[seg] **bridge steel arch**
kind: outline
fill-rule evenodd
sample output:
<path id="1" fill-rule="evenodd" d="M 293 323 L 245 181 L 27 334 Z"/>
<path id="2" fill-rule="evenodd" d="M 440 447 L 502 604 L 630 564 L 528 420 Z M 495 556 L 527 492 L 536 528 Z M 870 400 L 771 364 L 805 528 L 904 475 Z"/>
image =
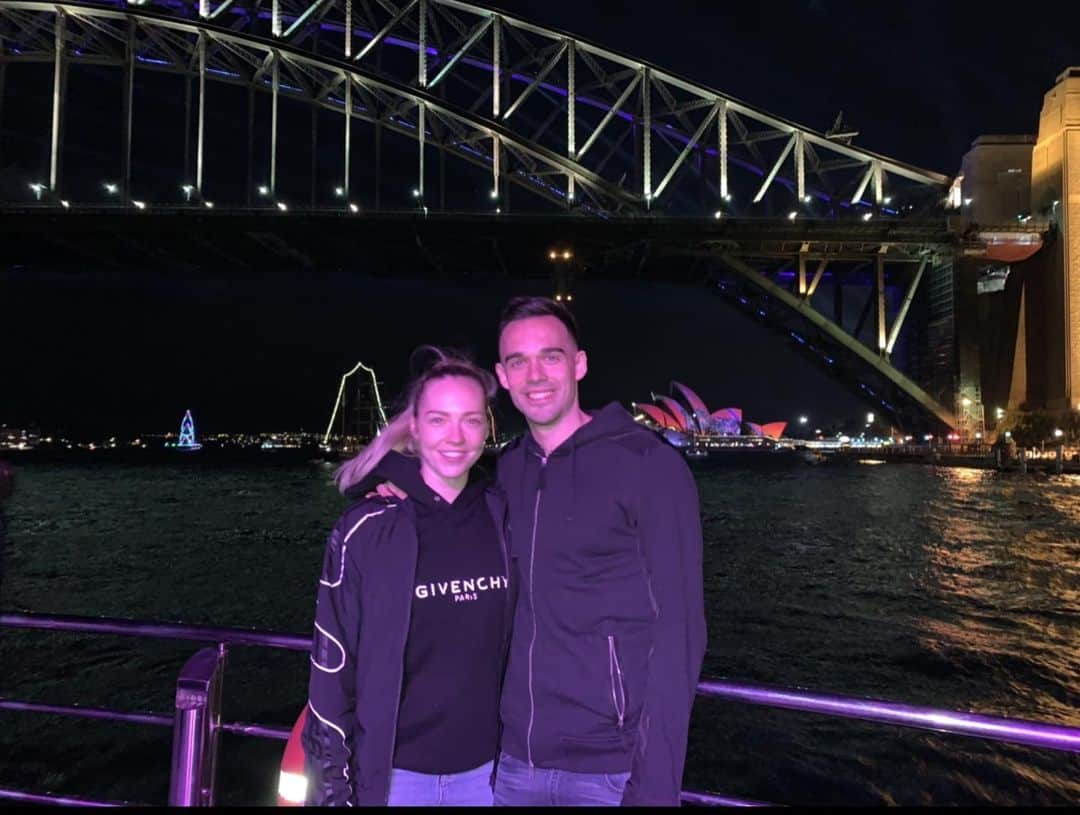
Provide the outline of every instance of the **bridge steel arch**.
<path id="1" fill-rule="evenodd" d="M 343 115 L 342 207 L 350 201 L 351 123 L 357 119 L 416 140 L 416 204 L 427 212 L 425 153 L 430 146 L 491 172 L 489 208 L 508 205 L 510 184 L 571 215 L 618 219 L 657 215 L 803 217 L 840 223 L 937 205 L 948 179 L 801 126 L 676 75 L 560 31 L 544 28 L 480 5 L 452 0 L 177 0 L 48 3 L 37 0 L 0 0 L 0 106 L 3 100 L 3 70 L 13 62 L 45 62 L 53 65 L 48 197 L 62 200 L 63 117 L 68 66 L 79 63 L 123 68 L 125 80 L 122 199 L 130 203 L 134 69 L 180 73 L 198 82 L 193 178 L 185 179 L 196 206 L 205 202 L 206 81 L 237 84 L 271 96 L 270 197 L 276 196 L 278 101 L 294 98 Z M 754 256 L 725 241 L 710 250 L 722 264 L 807 321 L 896 386 L 938 422 L 955 428 L 956 417 L 890 363 L 889 356 L 922 272 L 914 277 L 889 337 L 872 350 L 808 305 L 824 266 L 809 281 L 804 266 L 814 249 L 812 235 L 799 252 L 799 296 L 791 296 L 745 260 Z M 885 238 L 879 252 L 905 253 L 903 245 Z M 884 300 L 878 296 L 878 325 L 885 327 Z M 826 229 L 816 239 L 829 241 Z"/>
<path id="2" fill-rule="evenodd" d="M 50 186 L 55 189 L 65 65 L 78 61 L 178 71 L 197 77 L 203 90 L 206 79 L 246 83 L 277 97 L 301 98 L 343 113 L 351 104 L 353 117 L 364 118 L 491 168 L 493 198 L 498 199 L 510 180 L 566 207 L 580 206 L 586 214 L 641 214 L 660 209 L 706 212 L 837 214 L 840 209 L 899 206 L 899 196 L 914 189 L 936 199 L 948 178 L 849 144 L 850 138 L 824 135 L 662 69 L 576 37 L 473 3 L 445 0 L 113 0 L 53 3 L 0 0 L 0 20 L 10 24 L 3 61 L 52 60 L 56 65 Z M 417 189 L 425 190 L 421 148 L 417 168 Z M 40 15 L 55 15 L 55 25 L 45 26 Z M 15 53 L 10 42 L 30 42 Z"/>

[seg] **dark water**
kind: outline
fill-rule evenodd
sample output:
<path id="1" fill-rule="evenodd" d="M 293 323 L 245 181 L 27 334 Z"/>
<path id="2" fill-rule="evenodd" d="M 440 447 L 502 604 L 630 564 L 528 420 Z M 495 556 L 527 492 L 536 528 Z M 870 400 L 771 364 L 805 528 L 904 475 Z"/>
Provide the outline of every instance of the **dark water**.
<path id="1" fill-rule="evenodd" d="M 716 676 L 1080 726 L 1080 479 L 901 465 L 852 465 L 769 471 L 718 469 L 698 472 L 705 536 L 705 580 L 710 639 L 704 673 Z M 53 613 L 137 617 L 308 632 L 324 535 L 341 507 L 325 466 L 215 466 L 193 460 L 178 466 L 29 465 L 20 472 L 0 607 Z M 749 798 L 796 804 L 1065 804 L 1080 801 L 1080 756 L 699 699 L 691 730 L 686 785 Z M 157 803 L 166 801 L 171 735 L 166 728 L 0 713 L 0 785 Z M 169 712 L 176 673 L 196 645 L 8 630 L 0 633 L 0 696 L 52 702 Z M 237 647 L 231 651 L 225 686 L 227 719 L 290 725 L 305 699 L 306 655 Z M 225 803 L 272 802 L 281 743 L 224 736 L 220 796 Z"/>

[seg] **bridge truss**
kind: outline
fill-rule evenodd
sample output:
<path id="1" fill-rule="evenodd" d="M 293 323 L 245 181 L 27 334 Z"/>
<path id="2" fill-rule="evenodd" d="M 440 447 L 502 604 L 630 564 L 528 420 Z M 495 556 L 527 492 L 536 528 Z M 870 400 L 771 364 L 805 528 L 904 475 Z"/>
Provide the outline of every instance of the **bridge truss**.
<path id="1" fill-rule="evenodd" d="M 819 225 L 812 239 L 782 246 L 799 279 L 792 291 L 774 289 L 768 257 L 754 241 L 705 240 L 683 249 L 702 251 L 891 383 L 940 423 L 954 427 L 956 418 L 888 360 L 927 262 L 927 247 L 885 237 L 854 254 L 871 256 L 877 334 L 868 345 L 810 304 L 829 258 L 852 228 L 932 211 L 939 206 L 949 179 L 809 129 L 645 62 L 480 5 L 452 0 L 149 0 L 45 3 L 31 0 L 0 0 L 0 112 L 6 83 L 22 63 L 52 66 L 48 167 L 34 188 L 42 203 L 80 209 L 65 190 L 64 152 L 68 78 L 73 65 L 121 70 L 123 95 L 118 174 L 111 201 L 118 206 L 146 208 L 132 163 L 137 71 L 177 74 L 185 79 L 184 166 L 174 185 L 179 207 L 296 208 L 282 193 L 284 149 L 279 142 L 282 116 L 297 102 L 340 116 L 334 194 L 316 189 L 317 119 L 312 113 L 311 206 L 355 212 L 384 209 L 384 136 L 411 154 L 409 207 L 424 216 L 453 209 L 498 215 L 544 213 L 613 220 L 672 216 L 699 219 L 760 218 L 764 224 L 807 220 Z M 247 192 L 237 201 L 223 201 L 206 166 L 215 136 L 208 116 L 218 84 L 247 89 Z M 886 262 L 911 267 L 901 307 L 890 322 L 884 298 Z M 358 125 L 373 129 L 374 185 L 358 190 L 356 150 Z M 448 156 L 471 168 L 473 183 L 447 185 L 445 163 Z M 269 101 L 269 127 L 255 131 L 255 96 Z"/>

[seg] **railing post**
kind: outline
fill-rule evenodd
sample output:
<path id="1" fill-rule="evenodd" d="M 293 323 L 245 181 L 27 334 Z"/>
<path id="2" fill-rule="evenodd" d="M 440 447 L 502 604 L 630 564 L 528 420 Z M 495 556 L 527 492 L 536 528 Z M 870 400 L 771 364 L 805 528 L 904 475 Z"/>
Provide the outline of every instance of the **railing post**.
<path id="1" fill-rule="evenodd" d="M 177 681 L 176 706 L 169 799 L 169 806 L 214 806 L 216 759 L 221 720 L 221 690 L 226 648 L 222 646 L 201 649 L 186 662 Z"/>

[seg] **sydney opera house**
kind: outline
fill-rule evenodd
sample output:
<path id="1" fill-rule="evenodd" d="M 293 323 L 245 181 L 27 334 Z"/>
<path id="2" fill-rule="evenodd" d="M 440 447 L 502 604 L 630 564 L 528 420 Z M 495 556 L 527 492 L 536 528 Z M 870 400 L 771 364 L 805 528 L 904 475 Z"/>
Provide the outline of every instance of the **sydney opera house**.
<path id="1" fill-rule="evenodd" d="M 673 397 L 652 395 L 654 404 L 634 403 L 636 418 L 657 430 L 668 442 L 679 448 L 727 442 L 731 444 L 773 442 L 781 440 L 787 422 L 759 424 L 743 420 L 742 408 L 733 407 L 710 411 L 703 400 L 690 388 L 678 382 L 671 382 L 671 389 L 682 401 Z"/>

